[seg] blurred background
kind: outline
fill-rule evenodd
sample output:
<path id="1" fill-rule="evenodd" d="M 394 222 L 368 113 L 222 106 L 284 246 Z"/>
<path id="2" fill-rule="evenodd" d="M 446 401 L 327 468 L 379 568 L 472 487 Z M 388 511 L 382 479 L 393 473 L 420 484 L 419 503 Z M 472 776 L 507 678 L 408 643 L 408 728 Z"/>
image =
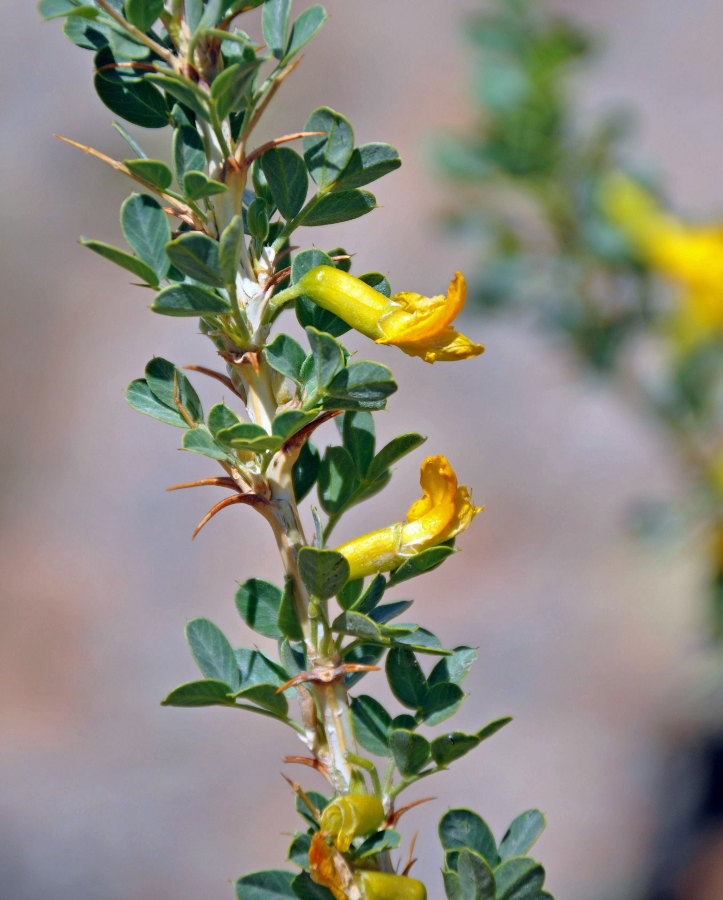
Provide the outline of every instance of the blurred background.
<path id="1" fill-rule="evenodd" d="M 232 896 L 231 882 L 246 870 L 282 865 L 293 815 L 279 759 L 296 746 L 276 725 L 211 710 L 160 709 L 160 698 L 195 673 L 182 633 L 185 620 L 203 614 L 242 639 L 233 599 L 236 583 L 253 575 L 278 579 L 274 542 L 249 509 L 225 513 L 189 542 L 207 498 L 164 493 L 165 486 L 208 474 L 203 458 L 177 452 L 171 430 L 126 408 L 122 392 L 154 353 L 184 363 L 208 364 L 209 350 L 188 323 L 149 315 L 147 298 L 117 270 L 78 246 L 77 235 L 119 243 L 118 208 L 129 187 L 120 176 L 50 136 L 55 131 L 120 157 L 123 145 L 91 87 L 92 56 L 68 44 L 58 23 L 40 24 L 32 3 L 1 2 L 7 38 L 2 59 L 2 301 L 3 448 L 0 568 L 3 584 L 0 840 L 0 895 L 17 900 L 181 900 Z M 488 345 L 481 359 L 433 368 L 381 348 L 375 357 L 392 365 L 401 388 L 378 423 L 381 441 L 404 428 L 430 434 L 429 442 L 399 469 L 383 497 L 351 514 L 339 530 L 339 540 L 400 518 L 417 492 L 418 464 L 425 454 L 444 452 L 486 510 L 458 543 L 463 552 L 413 588 L 420 620 L 449 644 L 473 643 L 480 654 L 458 728 L 472 728 L 504 714 L 516 721 L 456 767 L 418 790 L 441 798 L 408 815 L 420 829 L 416 872 L 436 898 L 442 891 L 438 840 L 429 826 L 448 806 L 470 805 L 498 832 L 521 810 L 535 805 L 547 813 L 548 828 L 536 849 L 554 896 L 576 900 L 719 900 L 723 895 L 723 852 L 714 828 L 717 797 L 707 788 L 723 704 L 718 666 L 706 629 L 704 547 L 684 539 L 653 551 L 630 535 L 629 512 L 639 499 L 677 497 L 685 476 L 657 424 L 638 415 L 619 392 L 581 369 L 558 342 L 519 319 L 481 319 L 470 307 L 461 330 Z M 302 126 L 310 110 L 325 103 L 349 116 L 359 141 L 384 140 L 397 146 L 405 165 L 375 187 L 380 208 L 369 219 L 307 233 L 310 240 L 355 251 L 355 270 L 387 272 L 393 288 L 441 293 L 454 269 L 475 269 L 476 249 L 442 228 L 448 191 L 423 150 L 430 135 L 472 123 L 462 17 L 481 8 L 473 1 L 328 3 L 331 17 L 273 106 L 261 138 Z M 582 108 L 590 113 L 622 101 L 640 113 L 639 148 L 658 162 L 682 208 L 711 219 L 723 209 L 719 162 L 723 131 L 720 43 L 723 8 L 705 0 L 568 1 L 548 5 L 607 35 L 605 50 L 580 84 Z M 167 152 L 158 135 L 150 135 L 149 149 Z"/>

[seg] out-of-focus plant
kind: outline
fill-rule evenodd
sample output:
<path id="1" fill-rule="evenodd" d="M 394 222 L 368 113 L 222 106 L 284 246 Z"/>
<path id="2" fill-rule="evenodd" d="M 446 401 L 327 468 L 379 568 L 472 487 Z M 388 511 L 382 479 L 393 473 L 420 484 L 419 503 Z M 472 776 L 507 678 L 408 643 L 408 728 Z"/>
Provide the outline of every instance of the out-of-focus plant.
<path id="1" fill-rule="evenodd" d="M 472 48 L 473 85 L 477 122 L 471 134 L 447 137 L 436 144 L 437 161 L 443 172 L 460 187 L 458 201 L 449 216 L 450 226 L 480 243 L 480 271 L 471 289 L 474 300 L 487 311 L 511 308 L 533 310 L 547 329 L 558 335 L 586 367 L 618 382 L 646 414 L 654 413 L 674 443 L 689 474 L 690 492 L 677 506 L 676 521 L 709 544 L 714 629 L 723 632 L 723 223 L 697 225 L 672 215 L 648 173 L 630 176 L 627 145 L 631 114 L 619 110 L 595 119 L 582 113 L 570 89 L 581 65 L 590 59 L 594 41 L 573 22 L 552 15 L 537 0 L 495 0 L 493 8 L 472 17 L 464 28 Z"/>
<path id="2" fill-rule="evenodd" d="M 326 106 L 312 111 L 305 124 L 261 145 L 251 144 L 258 121 L 327 15 L 321 6 L 311 6 L 292 22 L 290 0 L 41 0 L 43 18 L 62 18 L 66 37 L 94 54 L 94 84 L 102 103 L 132 126 L 171 130 L 168 158 L 149 158 L 127 127 L 113 123 L 129 149 L 123 160 L 68 140 L 133 181 L 135 190 L 120 207 L 126 250 L 92 239 L 81 243 L 126 270 L 153 298 L 150 309 L 160 315 L 190 319 L 208 339 L 223 371 L 202 364 L 186 368 L 222 383 L 227 395 L 206 413 L 184 369 L 155 356 L 125 395 L 131 407 L 181 431 L 182 448 L 210 460 L 221 471 L 172 489 L 210 486 L 227 491 L 195 528 L 233 505 L 266 519 L 280 552 L 283 586 L 252 577 L 241 583 L 234 601 L 247 628 L 278 643 L 276 655 L 233 643 L 210 620 L 195 617 L 186 627 L 187 642 L 203 677 L 174 688 L 162 703 L 176 707 L 219 706 L 273 719 L 305 747 L 296 755 L 280 733 L 279 751 L 327 786 L 323 794 L 291 781 L 301 822 L 288 853 L 293 867 L 245 874 L 235 884 L 238 900 L 424 900 L 425 886 L 411 876 L 413 838 L 406 862 L 392 858 L 401 843 L 400 817 L 420 800 L 398 806 L 402 792 L 468 753 L 510 721 L 505 716 L 469 733 L 438 727 L 457 711 L 465 696 L 461 686 L 477 654 L 468 646 L 444 649 L 437 637 L 414 622 L 398 623 L 412 601 L 387 597 L 401 583 L 435 569 L 454 554 L 454 541 L 479 511 L 444 456 L 430 456 L 421 463 L 421 498 L 411 506 L 406 519 L 330 549 L 330 535 L 343 514 L 387 486 L 394 465 L 426 440 L 418 433 L 402 433 L 377 450 L 373 415 L 397 388 L 387 365 L 354 358 L 338 339 L 352 327 L 382 345 L 391 345 L 429 362 L 475 358 L 484 348 L 455 331 L 452 323 L 465 300 L 465 280 L 457 273 L 446 296 L 395 293 L 381 273 L 350 275 L 351 256 L 342 249 L 299 249 L 297 228 L 342 223 L 373 211 L 376 198 L 363 187 L 401 165 L 395 148 L 383 143 L 356 144 L 347 118 Z M 454 808 L 440 820 L 444 885 L 450 900 L 546 900 L 543 868 L 526 854 L 545 824 L 536 809 L 516 817 L 499 844 L 482 818 L 467 809 Z M 382 661 L 394 704 L 382 702 L 356 688 Z M 309 347 L 276 328 L 288 308 L 294 309 Z M 298 505 L 315 487 L 321 512 L 311 506 L 312 540 L 306 538 Z M 237 27 L 237 16 L 260 6 L 260 40 Z M 310 438 L 333 418 L 339 438 L 320 452 Z M 248 778 L 253 776 L 254 754 L 247 759 Z M 287 145 L 301 141 L 301 155 Z"/>

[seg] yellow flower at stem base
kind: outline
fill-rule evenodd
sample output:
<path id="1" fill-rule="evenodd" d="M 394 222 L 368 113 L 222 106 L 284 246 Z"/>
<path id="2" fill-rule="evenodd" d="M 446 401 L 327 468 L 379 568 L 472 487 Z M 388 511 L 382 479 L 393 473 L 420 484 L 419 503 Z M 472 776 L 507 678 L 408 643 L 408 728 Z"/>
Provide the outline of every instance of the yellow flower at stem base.
<path id="1" fill-rule="evenodd" d="M 678 219 L 664 209 L 653 195 L 627 176 L 619 173 L 608 178 L 602 192 L 603 209 L 612 222 L 624 233 L 644 262 L 664 276 L 680 284 L 684 290 L 679 309 L 674 315 L 672 323 L 674 334 L 684 347 L 715 334 L 723 334 L 723 225 L 692 225 Z"/>
<path id="2" fill-rule="evenodd" d="M 350 565 L 350 580 L 397 568 L 407 559 L 423 550 L 448 540 L 466 529 L 481 507 L 473 506 L 467 487 L 458 485 L 456 475 L 446 458 L 440 455 L 426 458 L 421 466 L 420 479 L 423 495 L 409 510 L 406 523 L 401 522 L 355 539 L 337 547 L 336 551 L 344 555 Z"/>
<path id="3" fill-rule="evenodd" d="M 446 296 L 427 297 L 411 292 L 398 293 L 388 298 L 359 279 L 334 267 L 321 265 L 311 270 L 300 278 L 292 290 L 298 294 L 303 293 L 321 307 L 334 313 L 354 328 L 379 343 L 395 345 L 408 355 L 417 356 L 427 362 L 459 360 L 476 356 L 484 351 L 483 345 L 474 343 L 454 329 L 452 323 L 464 306 L 466 295 L 465 279 L 460 272 L 455 273 Z"/>

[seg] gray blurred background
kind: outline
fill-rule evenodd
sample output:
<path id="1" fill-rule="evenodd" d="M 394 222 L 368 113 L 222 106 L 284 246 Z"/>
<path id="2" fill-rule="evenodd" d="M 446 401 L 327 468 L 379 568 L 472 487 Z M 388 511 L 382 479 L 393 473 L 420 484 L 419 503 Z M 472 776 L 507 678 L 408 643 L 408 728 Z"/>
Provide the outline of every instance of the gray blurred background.
<path id="1" fill-rule="evenodd" d="M 248 869 L 282 866 L 295 818 L 279 759 L 299 746 L 277 725 L 220 710 L 164 710 L 157 704 L 172 686 L 196 676 L 182 631 L 188 617 L 207 615 L 240 642 L 252 640 L 234 611 L 235 582 L 256 575 L 279 580 L 272 537 L 249 509 L 226 511 L 191 544 L 191 531 L 212 500 L 210 493 L 165 494 L 166 485 L 209 474 L 212 462 L 176 451 L 178 433 L 127 409 L 122 392 L 154 353 L 185 363 L 212 364 L 210 350 L 189 323 L 149 315 L 149 297 L 128 285 L 123 273 L 77 245 L 78 234 L 120 243 L 117 208 L 130 188 L 118 174 L 50 137 L 56 131 L 120 157 L 126 153 L 91 85 L 92 55 L 66 42 L 58 22 L 41 25 L 31 1 L 3 0 L 1 197 L 2 201 L 2 464 L 0 573 L 3 581 L 0 836 L 0 897 L 10 900 L 189 900 L 233 896 L 231 881 Z M 431 900 L 442 895 L 439 845 L 431 825 L 449 805 L 471 805 L 500 833 L 517 813 L 533 805 L 547 812 L 548 828 L 537 848 L 554 896 L 579 900 L 642 898 L 650 868 L 659 862 L 658 828 L 678 802 L 670 761 L 711 712 L 713 678 L 704 646 L 701 561 L 692 543 L 662 557 L 634 542 L 625 526 L 630 507 L 639 497 L 676 497 L 681 477 L 662 437 L 604 385 L 584 378 L 560 350 L 516 323 L 484 325 L 469 312 L 463 330 L 489 348 L 481 359 L 435 368 L 359 341 L 355 346 L 393 366 L 401 389 L 378 420 L 382 441 L 403 427 L 430 434 L 427 445 L 400 467 L 387 494 L 349 516 L 338 539 L 399 519 L 417 495 L 418 464 L 426 453 L 445 453 L 486 510 L 459 542 L 462 552 L 432 576 L 411 584 L 418 617 L 448 644 L 471 643 L 481 651 L 458 727 L 474 728 L 508 713 L 516 722 L 409 799 L 433 793 L 440 799 L 408 815 L 405 832 L 419 827 L 417 874 L 428 882 Z M 311 108 L 326 103 L 350 117 L 359 141 L 386 140 L 398 147 L 405 165 L 376 186 L 381 209 L 358 222 L 308 232 L 309 241 L 356 251 L 355 271 L 382 270 L 396 289 L 442 292 L 453 270 L 472 263 L 474 248 L 453 244 L 440 230 L 444 193 L 424 159 L 423 141 L 436 130 L 468 122 L 461 17 L 478 2 L 327 1 L 331 18 L 280 95 L 259 138 L 302 126 Z M 681 206 L 703 215 L 723 210 L 720 176 L 723 5 L 706 0 L 571 0 L 553 5 L 609 32 L 608 50 L 584 86 L 589 109 L 624 100 L 641 110 L 643 145 L 667 173 Z M 720 856 L 704 844 L 686 900 L 721 900 Z M 213 384 L 202 384 L 204 400 L 218 398 Z M 153 133 L 147 147 L 166 153 Z"/>

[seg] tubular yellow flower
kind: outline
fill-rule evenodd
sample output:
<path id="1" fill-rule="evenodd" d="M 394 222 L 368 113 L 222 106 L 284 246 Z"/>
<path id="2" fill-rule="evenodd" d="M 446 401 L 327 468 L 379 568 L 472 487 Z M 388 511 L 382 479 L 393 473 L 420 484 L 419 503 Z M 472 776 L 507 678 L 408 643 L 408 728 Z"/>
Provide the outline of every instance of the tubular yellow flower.
<path id="1" fill-rule="evenodd" d="M 427 894 L 424 883 L 406 876 L 383 872 L 367 870 L 358 870 L 354 875 L 354 879 L 362 894 L 363 900 L 426 900 Z"/>
<path id="2" fill-rule="evenodd" d="M 643 260 L 663 275 L 680 284 L 684 290 L 681 306 L 673 318 L 673 328 L 680 342 L 687 345 L 713 334 L 723 332 L 723 225 L 697 226 L 683 222 L 664 210 L 655 198 L 627 176 L 619 173 L 607 179 L 602 194 L 602 205 L 607 216 L 623 231 Z"/>
<path id="3" fill-rule="evenodd" d="M 388 298 L 353 276 L 331 266 L 318 266 L 307 273 L 297 282 L 295 289 L 310 297 L 316 304 L 334 313 L 360 332 L 382 344 L 393 344 L 409 355 L 421 357 L 425 362 L 448 361 L 475 357 L 484 351 L 483 345 L 474 343 L 454 329 L 452 323 L 463 307 L 466 296 L 465 280 L 461 273 L 456 272 L 446 296 L 425 297 L 415 293 L 403 292 Z"/>
<path id="4" fill-rule="evenodd" d="M 335 799 L 324 809 L 320 823 L 321 831 L 330 837 L 339 851 L 346 852 L 349 848 L 353 839 L 358 836 L 367 836 L 377 831 L 384 818 L 383 806 L 376 796 L 361 795 L 344 795 Z"/>
<path id="5" fill-rule="evenodd" d="M 448 540 L 467 528 L 473 518 L 482 508 L 473 506 L 467 487 L 458 485 L 456 475 L 446 458 L 440 455 L 426 458 L 422 464 L 419 480 L 424 495 L 409 508 L 406 524 L 401 522 L 355 539 L 335 549 L 345 556 L 350 566 L 350 579 L 355 579 L 379 572 L 389 571 L 399 566 L 408 558 L 427 548 Z"/>

